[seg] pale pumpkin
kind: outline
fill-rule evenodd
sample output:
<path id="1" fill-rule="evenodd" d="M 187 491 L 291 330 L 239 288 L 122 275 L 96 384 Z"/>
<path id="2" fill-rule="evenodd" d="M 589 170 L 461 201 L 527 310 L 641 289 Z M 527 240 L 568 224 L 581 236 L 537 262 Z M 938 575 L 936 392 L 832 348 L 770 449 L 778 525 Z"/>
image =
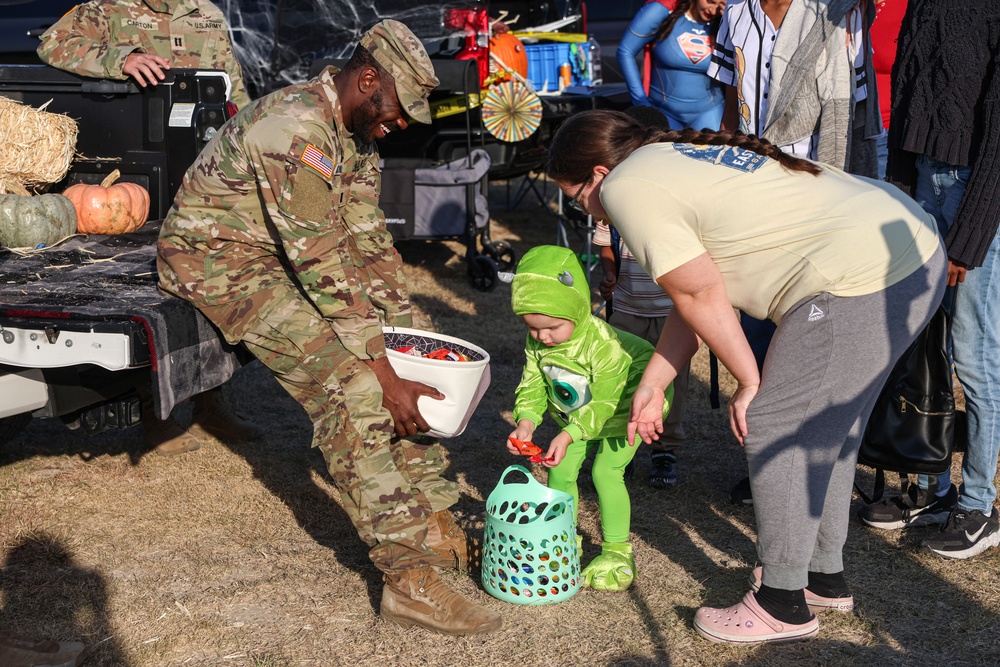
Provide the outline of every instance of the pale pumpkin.
<path id="1" fill-rule="evenodd" d="M 74 206 L 66 197 L 56 194 L 48 194 L 36 196 L 13 194 L 0 194 L 0 246 L 14 248 L 33 248 L 43 244 L 50 245 L 66 237 L 76 233 L 77 223 Z"/>
<path id="2" fill-rule="evenodd" d="M 490 41 L 490 49 L 496 63 L 498 59 L 498 70 L 501 66 L 508 71 L 516 72 L 522 79 L 528 76 L 528 60 L 526 51 L 520 39 L 510 33 L 502 33 L 494 36 Z M 508 75 L 497 78 L 498 82 L 508 80 L 512 77 Z"/>
<path id="3" fill-rule="evenodd" d="M 79 232 L 89 234 L 121 234 L 135 231 L 146 222 L 150 207 L 149 193 L 141 185 L 126 182 L 114 183 L 121 174 L 117 169 L 112 172 L 98 185 L 80 183 L 71 186 L 62 193 L 74 204 L 77 214 Z"/>

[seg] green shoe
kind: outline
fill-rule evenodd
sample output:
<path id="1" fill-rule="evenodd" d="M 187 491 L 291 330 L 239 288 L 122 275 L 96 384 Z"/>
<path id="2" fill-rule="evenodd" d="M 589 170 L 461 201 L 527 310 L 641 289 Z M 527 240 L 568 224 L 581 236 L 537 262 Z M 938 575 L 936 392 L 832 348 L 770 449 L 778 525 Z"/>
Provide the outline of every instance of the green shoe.
<path id="1" fill-rule="evenodd" d="M 633 551 L 630 543 L 610 543 L 604 542 L 602 546 L 602 553 L 592 561 L 582 572 L 583 586 L 596 590 L 613 591 L 623 591 L 629 588 L 635 579 L 636 571 Z"/>

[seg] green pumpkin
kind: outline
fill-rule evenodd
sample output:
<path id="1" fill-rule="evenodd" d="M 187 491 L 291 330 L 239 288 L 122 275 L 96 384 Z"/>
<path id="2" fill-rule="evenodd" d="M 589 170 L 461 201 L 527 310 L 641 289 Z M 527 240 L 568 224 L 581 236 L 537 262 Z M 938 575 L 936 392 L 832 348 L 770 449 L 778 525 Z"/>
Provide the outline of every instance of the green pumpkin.
<path id="1" fill-rule="evenodd" d="M 41 244 L 50 245 L 77 231 L 77 218 L 75 209 L 69 199 L 59 194 L 48 194 L 37 196 L 25 196 L 14 194 L 2 194 L 0 198 L 0 246 L 15 248 L 34 248 Z"/>

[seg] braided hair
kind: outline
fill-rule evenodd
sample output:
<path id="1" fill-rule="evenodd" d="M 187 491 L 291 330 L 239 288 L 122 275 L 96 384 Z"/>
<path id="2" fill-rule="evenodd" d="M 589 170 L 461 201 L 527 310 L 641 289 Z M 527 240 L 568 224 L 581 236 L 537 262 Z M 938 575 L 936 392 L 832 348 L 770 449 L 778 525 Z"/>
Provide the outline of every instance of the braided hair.
<path id="1" fill-rule="evenodd" d="M 646 126 L 624 113 L 606 110 L 591 110 L 574 114 L 561 125 L 549 147 L 546 171 L 549 177 L 562 182 L 576 184 L 585 182 L 590 178 L 594 167 L 600 165 L 612 169 L 622 162 L 637 149 L 652 143 L 682 143 L 732 146 L 742 148 L 775 160 L 789 171 L 817 175 L 822 172 L 819 166 L 809 161 L 784 152 L 766 139 L 736 131 L 683 129 L 666 131 L 660 128 Z"/>

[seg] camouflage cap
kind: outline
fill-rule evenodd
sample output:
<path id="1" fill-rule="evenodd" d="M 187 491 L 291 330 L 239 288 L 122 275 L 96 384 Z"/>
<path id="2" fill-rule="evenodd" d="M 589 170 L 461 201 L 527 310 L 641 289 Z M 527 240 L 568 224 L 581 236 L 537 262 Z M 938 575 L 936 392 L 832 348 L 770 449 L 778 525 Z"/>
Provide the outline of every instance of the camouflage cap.
<path id="1" fill-rule="evenodd" d="M 422 123 L 431 123 L 430 109 L 427 100 L 431 91 L 439 85 L 432 63 L 420 40 L 402 23 L 395 20 L 387 19 L 375 25 L 362 38 L 360 44 L 371 53 L 378 63 L 390 73 L 394 80 L 397 94 L 402 107 L 412 119 Z"/>

